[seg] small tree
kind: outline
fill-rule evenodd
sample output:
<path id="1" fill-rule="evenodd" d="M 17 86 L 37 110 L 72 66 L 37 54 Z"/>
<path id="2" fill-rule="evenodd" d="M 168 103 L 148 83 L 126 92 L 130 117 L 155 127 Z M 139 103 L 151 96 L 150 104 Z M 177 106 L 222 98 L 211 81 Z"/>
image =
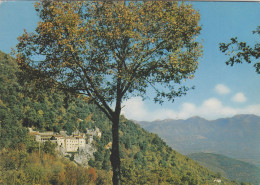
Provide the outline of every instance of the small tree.
<path id="1" fill-rule="evenodd" d="M 56 144 L 51 142 L 52 141 L 46 141 L 45 143 L 44 141 L 43 147 L 43 151 L 46 153 L 53 155 L 55 155 L 55 150 Z"/>
<path id="2" fill-rule="evenodd" d="M 231 38 L 231 42 L 227 44 L 223 43 L 220 43 L 220 47 L 219 47 L 222 52 L 229 56 L 232 55 L 226 62 L 227 65 L 231 65 L 232 66 L 236 63 L 243 63 L 241 62 L 253 63 L 257 73 L 260 74 L 260 62 L 258 61 L 256 60 L 259 59 L 260 57 L 260 43 L 256 43 L 254 47 L 249 46 L 246 42 L 238 42 L 237 38 Z M 255 31 L 253 31 L 253 34 L 259 34 L 260 36 L 260 27 L 259 25 Z M 254 59 L 252 62 L 252 58 L 253 58 L 257 59 L 254 61 Z"/>
<path id="3" fill-rule="evenodd" d="M 25 33 L 18 38 L 19 42 L 17 46 L 18 53 L 17 58 L 21 68 L 27 72 L 28 76 L 38 80 L 41 85 L 48 85 L 53 84 L 67 92 L 84 94 L 105 113 L 112 123 L 112 133 L 113 139 L 111 156 L 110 158 L 113 170 L 113 184 L 119 184 L 120 178 L 119 135 L 119 119 L 121 111 L 121 102 L 133 96 L 139 96 L 146 97 L 147 87 L 151 87 L 155 92 L 154 101 L 161 103 L 166 99 L 173 101 L 175 97 L 184 95 L 189 88 L 181 85 L 182 81 L 193 77 L 198 65 L 197 61 L 201 54 L 200 44 L 194 40 L 201 30 L 198 24 L 200 16 L 191 6 L 184 3 L 159 1 L 143 2 L 121 2 L 105 1 L 100 2 L 64 1 L 54 1 L 47 0 L 36 3 L 35 7 L 41 19 L 34 33 Z"/>

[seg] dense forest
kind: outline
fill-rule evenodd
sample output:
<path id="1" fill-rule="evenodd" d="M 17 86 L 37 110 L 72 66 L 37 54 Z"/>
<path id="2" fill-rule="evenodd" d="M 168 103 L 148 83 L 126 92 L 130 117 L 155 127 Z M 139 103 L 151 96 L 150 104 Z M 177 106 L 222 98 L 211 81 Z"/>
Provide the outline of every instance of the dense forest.
<path id="1" fill-rule="evenodd" d="M 0 166 L 0 184 L 76 184 L 80 185 L 85 184 L 112 184 L 112 174 L 110 160 L 110 149 L 109 144 L 112 140 L 111 129 L 112 125 L 103 113 L 95 106 L 87 102 L 87 98 L 82 96 L 72 96 L 58 91 L 54 89 L 40 89 L 35 88 L 38 84 L 32 81 L 21 71 L 19 71 L 15 60 L 8 55 L 0 52 Z M 223 178 L 203 167 L 189 158 L 178 153 L 171 148 L 160 138 L 155 134 L 149 133 L 136 124 L 121 116 L 120 125 L 120 156 L 122 164 L 121 169 L 122 175 L 121 179 L 123 184 L 173 184 L 177 185 L 214 184 L 219 184 L 213 180 L 221 179 L 222 183 L 230 185 L 238 183 Z M 62 158 L 55 153 L 55 146 L 49 142 L 39 145 L 28 133 L 28 127 L 41 131 L 53 131 L 58 132 L 65 129 L 69 135 L 77 129 L 84 133 L 87 128 L 98 127 L 102 133 L 101 138 L 95 138 L 94 144 L 98 151 L 94 153 L 94 158 L 89 161 L 89 166 L 81 166 L 76 164 L 72 158 Z"/>

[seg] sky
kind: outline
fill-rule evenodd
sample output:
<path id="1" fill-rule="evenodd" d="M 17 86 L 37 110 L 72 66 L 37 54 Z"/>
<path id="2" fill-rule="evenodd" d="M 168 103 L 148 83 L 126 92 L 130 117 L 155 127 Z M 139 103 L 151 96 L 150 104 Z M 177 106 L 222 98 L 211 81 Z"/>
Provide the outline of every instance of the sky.
<path id="1" fill-rule="evenodd" d="M 253 65 L 247 64 L 238 64 L 232 67 L 225 65 L 225 61 L 229 58 L 219 51 L 219 43 L 223 42 L 228 43 L 231 37 L 238 37 L 238 40 L 247 42 L 253 45 L 260 42 L 260 36 L 251 34 L 260 24 L 260 2 L 192 2 L 194 8 L 199 11 L 201 18 L 200 23 L 202 30 L 198 40 L 202 40 L 203 50 L 203 56 L 199 60 L 199 67 L 195 74 L 194 79 L 188 80 L 183 84 L 189 86 L 195 86 L 195 89 L 188 91 L 187 95 L 176 99 L 174 102 L 164 102 L 162 105 L 156 104 L 150 99 L 144 101 L 139 97 L 135 97 L 123 102 L 122 114 L 124 114 L 126 118 L 138 121 L 147 121 L 169 119 L 186 119 L 193 116 L 199 116 L 211 120 L 226 117 L 231 117 L 237 114 L 251 114 L 260 115 L 260 75 L 255 72 Z M 36 27 L 39 20 L 33 6 L 33 1 L 0 1 L 0 50 L 6 53 L 10 53 L 17 43 L 17 37 L 21 35 L 25 29 L 29 32 L 33 31 Z"/>

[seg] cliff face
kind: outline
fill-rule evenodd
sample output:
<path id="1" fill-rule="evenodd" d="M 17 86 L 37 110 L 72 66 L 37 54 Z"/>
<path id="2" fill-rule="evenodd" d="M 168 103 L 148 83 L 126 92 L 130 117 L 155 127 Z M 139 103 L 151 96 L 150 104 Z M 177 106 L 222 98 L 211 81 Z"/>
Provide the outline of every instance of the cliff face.
<path id="1" fill-rule="evenodd" d="M 90 143 L 86 144 L 84 149 L 83 149 L 79 151 L 81 152 L 75 153 L 74 158 L 74 160 L 77 164 L 85 166 L 89 166 L 88 163 L 89 160 L 94 158 L 94 152 L 98 151 L 97 150 L 95 146 L 95 145 L 92 144 L 94 143 Z M 66 153 L 65 154 L 66 156 Z"/>
<path id="2" fill-rule="evenodd" d="M 90 159 L 94 159 L 94 153 L 97 152 L 97 147 L 95 144 L 95 140 L 92 138 L 96 137 L 97 139 L 101 139 L 100 138 L 102 134 L 99 129 L 99 128 L 95 127 L 97 128 L 89 130 L 87 129 L 86 131 L 87 135 L 85 138 L 87 141 L 84 147 L 79 148 L 78 152 L 73 153 L 75 154 L 70 154 L 66 152 L 61 155 L 65 156 L 68 155 L 72 155 L 74 156 L 74 160 L 77 164 L 88 167 L 89 166 L 88 163 L 90 160 Z"/>

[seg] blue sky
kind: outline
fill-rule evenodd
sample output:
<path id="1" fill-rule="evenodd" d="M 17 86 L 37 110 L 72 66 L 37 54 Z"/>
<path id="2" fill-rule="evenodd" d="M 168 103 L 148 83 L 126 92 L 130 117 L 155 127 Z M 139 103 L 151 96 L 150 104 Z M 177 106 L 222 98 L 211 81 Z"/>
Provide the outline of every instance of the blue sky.
<path id="1" fill-rule="evenodd" d="M 194 8 L 200 12 L 202 29 L 199 39 L 203 41 L 203 56 L 200 60 L 199 68 L 196 73 L 194 79 L 186 82 L 188 86 L 195 85 L 195 90 L 189 91 L 187 95 L 180 98 L 176 99 L 174 103 L 166 102 L 162 105 L 154 104 L 152 100 L 147 100 L 144 102 L 138 97 L 133 98 L 124 103 L 123 114 L 130 119 L 139 120 L 173 119 L 181 119 L 193 116 L 200 116 L 209 119 L 214 119 L 222 117 L 230 117 L 236 114 L 245 114 L 249 113 L 253 114 L 260 115 L 260 75 L 257 75 L 252 65 L 246 64 L 241 64 L 231 67 L 225 65 L 225 61 L 229 58 L 219 51 L 219 42 L 228 42 L 231 37 L 237 36 L 239 40 L 254 44 L 260 41 L 260 37 L 251 33 L 260 25 L 260 3 L 230 2 L 193 2 Z M 33 31 L 37 25 L 38 18 L 34 10 L 33 1 L 14 1 L 10 2 L 4 2 L 0 3 L 0 50 L 7 53 L 11 52 L 11 47 L 15 47 L 17 41 L 17 37 L 22 34 L 24 29 L 28 31 Z"/>

